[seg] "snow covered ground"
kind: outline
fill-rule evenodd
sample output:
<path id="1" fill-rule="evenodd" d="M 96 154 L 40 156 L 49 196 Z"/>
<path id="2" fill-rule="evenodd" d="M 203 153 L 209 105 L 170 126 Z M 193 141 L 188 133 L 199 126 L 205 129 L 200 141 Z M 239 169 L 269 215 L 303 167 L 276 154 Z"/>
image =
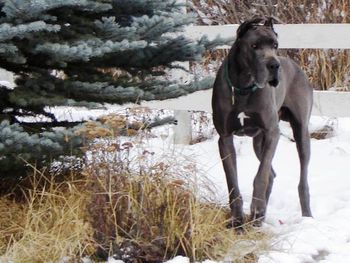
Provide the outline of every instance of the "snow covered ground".
<path id="1" fill-rule="evenodd" d="M 261 253 L 258 263 L 294 263 L 323 262 L 332 263 L 347 262 L 350 258 L 350 125 L 350 118 L 335 119 L 335 136 L 324 140 L 317 140 L 313 139 L 311 144 L 312 156 L 309 168 L 309 183 L 311 194 L 311 206 L 314 218 L 302 218 L 301 214 L 297 189 L 299 177 L 299 162 L 295 144 L 287 138 L 292 136 L 288 123 L 281 123 L 282 134 L 273 163 L 274 168 L 277 174 L 269 203 L 265 222 L 262 229 L 273 234 L 271 242 L 272 250 Z M 214 183 L 217 189 L 215 199 L 219 202 L 226 204 L 228 199 L 225 178 L 217 146 L 217 136 L 214 139 L 191 146 L 168 146 L 168 150 L 181 154 L 187 155 L 197 162 L 198 167 L 207 174 Z M 244 201 L 244 210 L 248 214 L 252 193 L 253 179 L 257 170 L 258 162 L 253 151 L 251 138 L 245 137 L 235 137 L 235 144 L 237 148 L 238 158 L 239 182 Z M 151 139 L 148 144 L 156 151 L 164 151 L 164 141 L 160 142 L 160 139 Z M 311 130 L 327 122 L 328 118 L 318 117 L 312 117 L 310 126 Z M 188 258 L 178 257 L 168 263 L 185 263 L 189 262 Z"/>
<path id="2" fill-rule="evenodd" d="M 311 197 L 311 207 L 314 218 L 302 218 L 300 208 L 297 188 L 299 177 L 299 162 L 295 144 L 288 138 L 292 138 L 292 133 L 288 123 L 282 122 L 281 127 L 282 134 L 273 163 L 274 168 L 277 174 L 268 206 L 266 220 L 261 229 L 272 234 L 271 250 L 261 253 L 258 263 L 308 263 L 315 262 L 332 263 L 349 262 L 350 256 L 350 118 L 333 119 L 335 130 L 334 136 L 323 140 L 312 139 L 311 148 L 312 154 L 309 169 L 309 182 Z M 211 180 L 217 189 L 215 199 L 218 203 L 227 204 L 228 200 L 225 177 L 218 151 L 217 142 L 218 137 L 193 145 L 172 145 L 172 129 L 168 126 L 157 131 L 158 137 L 149 139 L 146 147 L 160 156 L 174 154 L 183 158 L 187 156 L 195 162 L 198 169 Z M 252 185 L 259 163 L 255 156 L 252 145 L 252 139 L 247 137 L 235 137 L 235 142 L 238 160 L 239 183 L 244 202 L 244 210 L 248 215 L 252 194 Z M 120 107 L 104 109 L 99 109 L 95 111 L 68 109 L 63 110 L 59 108 L 51 110 L 61 119 L 71 118 L 77 120 L 89 118 L 93 119 L 100 115 L 120 111 Z M 310 127 L 311 131 L 329 122 L 329 118 L 312 116 Z M 182 257 L 177 257 L 167 263 L 188 263 L 190 259 Z M 216 263 L 211 261 L 205 261 L 205 263 Z M 110 259 L 110 263 L 118 261 Z M 208 194 L 203 190 L 202 195 Z"/>
<path id="3" fill-rule="evenodd" d="M 300 210 L 297 188 L 299 177 L 299 162 L 295 144 L 284 136 L 281 137 L 273 163 L 274 168 L 277 174 L 271 196 L 267 212 L 266 222 L 263 227 L 274 234 L 273 245 L 273 250 L 260 256 L 259 263 L 278 262 L 284 263 L 311 262 L 345 262 L 350 259 L 350 164 L 350 119 L 338 119 L 336 127 L 336 136 L 325 140 L 312 140 L 312 156 L 309 168 L 309 182 L 311 194 L 311 205 L 314 218 L 302 218 Z M 253 151 L 251 138 L 240 138 L 235 141 L 238 149 L 239 182 L 244 201 L 245 212 L 249 213 L 249 205 L 251 200 L 253 179 L 258 167 L 258 162 Z M 188 147 L 188 151 L 192 151 L 197 154 L 198 163 L 203 166 L 216 184 L 222 196 L 218 196 L 219 201 L 227 202 L 226 185 L 223 171 L 215 140 Z M 326 119 L 313 117 L 311 121 L 311 128 L 322 123 Z M 282 132 L 290 137 L 291 131 L 287 123 L 282 123 Z"/>
<path id="4" fill-rule="evenodd" d="M 281 122 L 281 128 L 282 134 L 273 163 L 274 168 L 277 174 L 267 210 L 266 220 L 262 227 L 265 232 L 272 233 L 271 250 L 259 254 L 259 263 L 310 263 L 315 262 L 332 263 L 349 262 L 350 256 L 350 118 L 333 119 L 335 130 L 334 136 L 323 140 L 312 139 L 311 148 L 312 154 L 309 169 L 309 182 L 311 197 L 311 207 L 314 218 L 302 218 L 300 208 L 297 188 L 299 177 L 299 162 L 295 144 L 288 138 L 292 138 L 292 133 L 288 123 Z M 149 139 L 147 147 L 161 156 L 167 150 L 167 155 L 171 154 L 187 156 L 193 160 L 202 173 L 209 177 L 217 189 L 215 199 L 218 203 L 227 204 L 228 200 L 226 183 L 217 145 L 217 137 L 207 141 L 193 145 L 172 145 L 172 129 L 168 127 L 156 132 L 161 135 L 157 138 Z M 252 145 L 252 139 L 247 137 L 235 137 L 235 142 L 238 160 L 239 183 L 244 202 L 244 211 L 249 214 L 249 208 L 252 196 L 252 185 L 259 163 L 255 156 Z M 119 111 L 121 107 L 111 108 L 93 111 L 81 110 L 77 112 L 73 109 L 69 110 L 53 109 L 59 119 L 71 118 L 75 120 L 90 118 L 95 119 L 98 115 Z M 313 116 L 310 125 L 311 131 L 327 123 L 330 118 Z M 182 257 L 177 257 L 167 263 L 188 263 L 190 259 Z M 208 260 L 204 263 L 216 263 Z M 117 261 L 110 259 L 111 263 Z M 203 190 L 202 194 L 207 194 Z"/>

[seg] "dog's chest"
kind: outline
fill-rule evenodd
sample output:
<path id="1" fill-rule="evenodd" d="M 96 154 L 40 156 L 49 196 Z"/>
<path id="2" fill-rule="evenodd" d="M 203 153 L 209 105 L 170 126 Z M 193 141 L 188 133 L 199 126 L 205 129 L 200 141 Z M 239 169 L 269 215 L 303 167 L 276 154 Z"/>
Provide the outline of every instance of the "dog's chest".
<path id="1" fill-rule="evenodd" d="M 232 128 L 233 134 L 240 136 L 245 136 L 243 135 L 255 137 L 260 131 L 265 130 L 269 130 L 269 129 L 278 125 L 278 112 L 273 108 L 265 108 L 264 110 L 258 111 L 252 108 L 253 107 L 237 108 L 233 107 L 233 110 L 231 116 Z"/>
<path id="2" fill-rule="evenodd" d="M 261 128 L 260 121 L 260 117 L 256 114 L 249 113 L 242 111 L 238 112 L 234 112 L 232 117 L 233 119 L 233 132 L 235 135 L 242 136 L 246 135 L 247 136 L 254 136 L 258 133 L 259 133 L 262 127 Z"/>
<path id="3" fill-rule="evenodd" d="M 275 101 L 274 97 L 274 90 L 268 89 L 262 89 L 264 90 L 259 90 L 246 96 L 239 96 L 237 97 L 233 96 L 232 101 L 233 102 L 231 116 L 232 125 L 232 130 L 234 134 L 241 136 L 245 135 L 250 136 L 254 136 L 258 134 L 261 130 L 267 130 L 278 125 L 279 118 L 278 117 L 278 108 Z"/>

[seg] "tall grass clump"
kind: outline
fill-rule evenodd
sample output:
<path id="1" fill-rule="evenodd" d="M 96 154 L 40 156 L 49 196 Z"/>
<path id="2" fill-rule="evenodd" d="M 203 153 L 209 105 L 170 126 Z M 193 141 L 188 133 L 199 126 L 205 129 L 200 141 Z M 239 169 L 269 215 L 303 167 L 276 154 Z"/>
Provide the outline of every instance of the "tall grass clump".
<path id="1" fill-rule="evenodd" d="M 226 0 L 213 0 L 209 1 L 195 0 L 191 0 L 191 10 L 199 14 L 199 23 L 211 25 L 224 24 L 238 24 L 254 16 L 258 15 L 273 16 L 282 23 L 350 23 L 350 2 L 346 0 L 323 1 L 313 0 L 280 1 L 272 0 L 262 0 L 252 1 L 242 0 L 238 1 Z M 350 51 L 346 50 L 332 49 L 328 50 L 306 49 L 300 50 L 287 50 L 288 55 L 298 61 L 302 67 L 307 73 L 313 86 L 317 89 L 327 90 L 334 89 L 349 90 L 350 86 L 349 66 L 350 58 Z M 221 51 L 221 56 L 217 56 L 218 51 L 212 58 L 221 60 L 225 53 Z M 282 50 L 281 55 L 287 52 Z"/>
<path id="2" fill-rule="evenodd" d="M 214 190 L 212 184 L 198 168 L 190 156 L 176 153 L 176 148 L 168 148 L 164 145 L 158 146 L 164 149 L 159 153 L 153 152 L 151 146 L 154 135 L 140 131 L 133 137 L 118 136 L 114 123 L 115 117 L 107 117 L 104 122 L 114 137 L 107 140 L 102 136 L 86 149 L 88 158 L 87 165 L 84 174 L 88 180 L 87 191 L 91 192 L 89 210 L 90 222 L 95 232 L 94 237 L 98 245 L 96 255 L 102 258 L 109 256 L 128 262 L 160 262 L 178 255 L 184 255 L 195 261 L 206 259 L 224 259 L 227 252 L 232 249 L 237 253 L 231 259 L 248 262 L 260 252 L 261 246 L 255 246 L 247 255 L 234 247 L 242 240 L 250 240 L 255 244 L 266 244 L 266 235 L 259 233 L 248 227 L 245 235 L 237 235 L 234 229 L 228 229 L 229 219 L 229 212 L 227 208 L 213 202 Z M 92 124 L 81 131 L 90 137 Z"/>
<path id="3" fill-rule="evenodd" d="M 100 158 L 91 158 L 91 162 L 85 171 L 91 183 L 88 188 L 91 193 L 91 204 L 88 211 L 91 216 L 91 224 L 95 231 L 95 239 L 99 245 L 97 249 L 97 256 L 104 258 L 108 255 L 127 262 L 160 262 L 178 255 L 184 255 L 195 261 L 206 259 L 223 259 L 228 251 L 233 248 L 241 240 L 264 240 L 267 236 L 250 229 L 246 235 L 237 235 L 234 229 L 226 229 L 229 222 L 229 214 L 228 209 L 212 202 L 210 195 L 213 190 L 209 181 L 198 178 L 198 172 L 194 164 L 182 157 L 168 156 L 162 155 L 159 160 L 155 154 L 144 149 L 141 155 L 132 156 L 131 147 L 136 147 L 131 142 L 117 143 L 113 144 L 119 153 L 113 150 L 113 155 L 117 153 L 112 163 Z M 254 257 L 255 253 L 241 254 L 236 252 L 236 259 L 246 262 Z M 123 167 L 115 165 L 128 154 L 129 164 Z M 111 152 L 111 145 L 104 148 L 107 152 L 101 156 L 108 156 Z M 206 192 L 208 196 L 204 197 L 198 190 Z M 256 248 L 252 251 L 256 253 L 262 252 Z M 197 186 L 202 185 L 201 190 Z M 100 148 L 99 153 L 104 150 Z"/>

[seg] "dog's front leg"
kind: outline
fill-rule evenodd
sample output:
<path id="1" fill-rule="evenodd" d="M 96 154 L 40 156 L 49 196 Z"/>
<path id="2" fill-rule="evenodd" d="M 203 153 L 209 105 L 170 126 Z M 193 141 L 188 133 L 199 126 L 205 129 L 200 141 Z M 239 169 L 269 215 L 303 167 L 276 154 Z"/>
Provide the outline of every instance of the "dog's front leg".
<path id="1" fill-rule="evenodd" d="M 254 180 L 254 185 L 253 196 L 251 206 L 251 219 L 255 226 L 260 226 L 265 217 L 267 200 L 266 199 L 266 192 L 268 187 L 269 181 L 272 165 L 272 161 L 278 142 L 280 134 L 278 126 L 265 132 L 265 138 L 264 145 L 262 151 L 262 156 L 258 172 Z"/>
<path id="2" fill-rule="evenodd" d="M 243 222 L 242 198 L 240 193 L 238 184 L 237 175 L 236 155 L 233 140 L 233 135 L 229 135 L 225 136 L 220 136 L 219 141 L 219 145 L 220 155 L 222 160 L 227 182 L 228 189 L 229 193 L 229 198 L 230 206 L 232 214 L 232 221 L 233 227 L 237 227 L 242 226 Z"/>

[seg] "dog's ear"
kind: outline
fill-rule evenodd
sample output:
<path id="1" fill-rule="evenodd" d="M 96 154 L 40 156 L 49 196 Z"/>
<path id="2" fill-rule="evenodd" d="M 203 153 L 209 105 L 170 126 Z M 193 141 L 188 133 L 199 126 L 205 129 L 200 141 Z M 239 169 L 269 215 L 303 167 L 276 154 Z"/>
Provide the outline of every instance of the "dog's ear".
<path id="1" fill-rule="evenodd" d="M 242 23 L 237 30 L 237 39 L 238 39 L 244 36 L 245 33 L 250 29 L 256 26 L 261 25 L 262 25 L 261 22 L 262 24 L 265 20 L 264 18 L 258 17 L 259 18 L 254 18 L 250 20 L 248 20 Z"/>
<path id="2" fill-rule="evenodd" d="M 273 27 L 273 22 L 274 24 L 275 20 L 273 17 L 267 17 L 264 23 L 264 26 Z"/>
<path id="3" fill-rule="evenodd" d="M 275 31 L 273 26 L 276 21 L 277 23 L 277 20 L 273 17 L 267 17 L 264 23 L 264 26 L 271 28 L 273 32 L 277 35 L 277 33 Z"/>

